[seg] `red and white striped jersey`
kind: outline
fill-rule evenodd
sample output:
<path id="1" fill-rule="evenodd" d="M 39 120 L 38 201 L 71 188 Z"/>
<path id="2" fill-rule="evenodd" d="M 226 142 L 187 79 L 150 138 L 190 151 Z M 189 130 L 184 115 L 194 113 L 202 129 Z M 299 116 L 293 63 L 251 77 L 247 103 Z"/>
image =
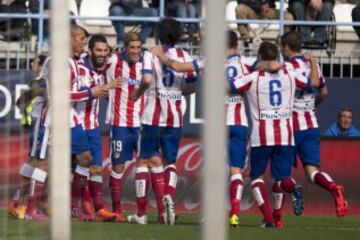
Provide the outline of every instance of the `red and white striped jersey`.
<path id="1" fill-rule="evenodd" d="M 80 101 L 73 103 L 77 114 L 82 125 L 84 130 L 91 130 L 99 127 L 98 115 L 99 115 L 99 98 L 94 98 L 86 101 Z M 89 58 L 85 55 L 83 58 L 77 61 L 78 71 L 78 78 L 83 80 L 75 87 L 79 90 L 89 89 L 95 86 L 103 85 L 105 76 L 104 76 L 103 72 L 98 72 L 93 69 L 89 62 Z"/>
<path id="2" fill-rule="evenodd" d="M 252 121 L 251 142 L 251 146 L 255 147 L 260 146 L 268 146 L 283 145 L 285 146 L 294 145 L 293 129 L 292 122 L 292 110 L 295 91 L 297 87 L 303 89 L 305 89 L 308 83 L 308 79 L 304 77 L 295 77 L 295 73 L 291 71 L 288 71 L 285 67 L 277 72 L 270 73 L 263 71 L 257 71 L 239 78 L 232 82 L 230 80 L 230 85 L 233 91 L 246 91 L 246 96 L 248 100 L 249 104 Z"/>
<path id="3" fill-rule="evenodd" d="M 294 131 L 305 130 L 314 128 L 318 128 L 318 124 L 317 119 L 315 113 L 315 102 L 317 91 L 317 89 L 308 88 L 304 90 L 297 90 L 295 95 L 293 109 L 293 123 Z M 287 68 L 298 72 L 308 78 L 310 78 L 310 63 L 304 59 L 303 55 L 299 55 L 289 60 L 286 64 Z M 325 86 L 325 81 L 318 65 L 320 80 L 320 84 L 319 89 Z"/>
<path id="4" fill-rule="evenodd" d="M 83 89 L 79 90 L 79 87 L 84 80 L 82 77 L 78 76 L 78 65 L 73 58 L 69 58 L 70 74 L 70 88 L 71 86 L 70 95 L 70 109 L 69 113 L 70 117 L 70 128 L 74 127 L 79 124 L 81 124 L 80 120 L 79 120 L 74 107 L 75 102 L 82 101 L 92 98 L 91 91 L 90 89 Z M 44 108 L 42 115 L 43 122 L 44 126 L 49 127 L 51 126 L 51 111 L 50 109 L 51 101 L 48 101 L 46 106 Z M 43 77 L 47 83 L 47 89 L 49 100 L 51 95 L 50 92 L 50 82 L 51 84 L 50 77 L 50 60 L 46 66 L 43 66 L 49 68 L 43 71 L 48 75 Z"/>
<path id="5" fill-rule="evenodd" d="M 145 96 L 141 96 L 141 98 L 136 101 L 131 101 L 130 96 L 139 86 L 141 81 L 143 65 L 142 59 L 134 64 L 130 64 L 126 59 L 125 53 L 122 53 L 117 55 L 113 54 L 109 61 L 106 72 L 106 79 L 108 82 L 114 80 L 119 77 L 121 77 L 123 81 L 121 88 L 117 88 L 109 91 L 109 102 L 107 112 L 106 122 L 111 124 L 112 126 L 133 127 L 140 127 L 142 114 L 145 103 Z"/>
<path id="6" fill-rule="evenodd" d="M 227 96 L 225 101 L 226 103 L 226 119 L 227 125 L 239 125 L 248 126 L 248 122 L 245 110 L 244 100 L 242 94 L 231 93 Z M 238 78 L 248 74 L 251 72 L 251 68 L 256 59 L 251 59 L 239 56 L 241 55 L 233 54 L 235 55 L 229 55 L 226 62 L 226 72 L 228 81 L 233 81 Z"/>
<path id="7" fill-rule="evenodd" d="M 197 74 L 194 72 L 180 73 L 172 70 L 161 63 L 160 63 L 159 59 L 149 52 L 144 52 L 144 59 L 143 74 L 152 74 L 153 80 L 149 88 L 146 92 L 146 103 L 142 120 L 142 124 L 166 127 L 182 127 L 183 123 L 183 115 L 181 107 L 182 95 L 182 90 L 185 85 L 193 83 L 197 80 Z M 163 49 L 164 54 L 166 54 L 168 58 L 181 62 L 193 62 L 192 58 L 188 53 L 181 49 L 172 47 Z"/>

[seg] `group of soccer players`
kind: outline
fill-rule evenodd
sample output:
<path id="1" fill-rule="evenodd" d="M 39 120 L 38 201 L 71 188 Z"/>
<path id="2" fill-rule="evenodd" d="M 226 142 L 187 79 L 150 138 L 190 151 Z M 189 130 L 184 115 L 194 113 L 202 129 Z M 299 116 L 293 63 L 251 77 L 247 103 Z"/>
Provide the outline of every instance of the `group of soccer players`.
<path id="1" fill-rule="evenodd" d="M 177 181 L 176 160 L 181 137 L 182 120 L 181 95 L 194 93 L 200 70 L 205 64 L 201 61 L 194 60 L 187 52 L 174 46 L 181 40 L 181 24 L 173 19 L 163 19 L 157 29 L 161 47 L 156 47 L 149 51 L 143 51 L 140 36 L 132 31 L 126 34 L 123 52 L 110 54 L 106 38 L 100 34 L 90 37 L 87 54 L 83 54 L 87 39 L 87 31 L 78 25 L 71 26 L 71 42 L 72 56 L 69 60 L 71 72 L 63 77 L 70 76 L 71 84 L 70 98 L 71 148 L 73 168 L 73 178 L 71 188 L 71 212 L 73 217 L 83 221 L 114 221 L 147 224 L 146 208 L 150 186 L 154 189 L 158 211 L 158 223 L 171 225 L 175 224 L 174 197 Z M 228 221 L 231 226 L 239 225 L 240 202 L 243 188 L 242 170 L 245 164 L 248 127 L 244 101 L 248 101 L 252 124 L 251 137 L 250 170 L 252 193 L 263 215 L 264 226 L 281 228 L 283 224 L 281 216 L 284 202 L 284 192 L 292 194 L 295 214 L 301 215 L 303 208 L 301 189 L 291 177 L 291 170 L 295 163 L 295 152 L 299 155 L 309 179 L 332 193 L 336 207 L 336 213 L 340 218 L 346 214 L 347 207 L 342 186 L 336 184 L 329 175 L 319 170 L 320 164 L 320 136 L 315 115 L 315 107 L 326 94 L 325 82 L 314 59 L 309 55 L 301 55 L 301 37 L 295 32 L 283 35 L 281 43 L 283 57 L 288 61 L 283 65 L 277 62 L 278 54 L 277 46 L 266 41 L 261 44 L 256 61 L 240 56 L 238 52 L 238 39 L 234 32 L 229 31 L 226 68 L 229 95 L 226 99 L 226 122 L 229 132 L 228 150 L 230 174 L 229 190 L 231 207 Z M 47 220 L 47 215 L 38 208 L 43 201 L 42 195 L 47 174 L 47 147 L 49 143 L 51 102 L 49 90 L 51 84 L 49 56 L 42 69 L 36 88 L 37 117 L 34 122 L 34 141 L 32 145 L 31 159 L 20 168 L 19 173 L 26 181 L 23 188 L 18 189 L 9 206 L 9 212 L 20 218 L 30 220 Z M 109 183 L 112 202 L 112 212 L 104 208 L 102 172 L 102 150 L 98 119 L 100 98 L 108 98 L 107 121 L 110 125 L 110 150 L 112 165 Z M 121 194 L 126 162 L 131 161 L 137 151 L 135 183 L 137 212 L 125 218 L 121 208 Z M 272 190 L 275 196 L 274 209 L 271 209 L 263 178 L 269 159 L 271 164 L 271 175 L 274 180 Z M 28 194 L 26 208 L 23 198 Z"/>

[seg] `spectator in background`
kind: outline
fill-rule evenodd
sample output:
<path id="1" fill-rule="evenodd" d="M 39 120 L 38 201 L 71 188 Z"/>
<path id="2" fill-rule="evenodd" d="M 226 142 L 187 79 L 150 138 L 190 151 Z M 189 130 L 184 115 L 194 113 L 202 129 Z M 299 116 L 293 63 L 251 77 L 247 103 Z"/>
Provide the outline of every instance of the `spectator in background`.
<path id="1" fill-rule="evenodd" d="M 355 7 L 354 9 L 353 7 L 352 14 L 352 18 L 353 22 L 360 22 L 360 1 L 358 1 L 356 6 Z M 359 38 L 360 38 L 360 27 L 355 27 L 354 25 L 354 28 Z"/>
<path id="2" fill-rule="evenodd" d="M 3 40 L 8 41 L 23 41 L 29 39 L 29 28 L 28 24 L 27 19 L 20 19 L 2 18 L 0 21 L 0 33 L 2 36 Z M 25 1 L 21 0 L 0 0 L 0 13 L 20 13 L 27 14 L 27 9 L 25 3 Z"/>
<path id="3" fill-rule="evenodd" d="M 337 121 L 330 126 L 330 128 L 325 131 L 324 136 L 328 136 L 347 137 L 360 137 L 360 131 L 353 126 L 352 123 L 352 111 L 351 109 L 346 107 L 346 108 L 341 109 L 338 115 Z"/>
<path id="4" fill-rule="evenodd" d="M 335 0 L 289 0 L 289 10 L 293 13 L 296 20 L 301 20 L 324 21 L 329 21 L 334 8 Z M 299 27 L 302 40 L 305 44 L 308 43 L 323 44 L 326 40 L 326 33 L 325 26 L 301 26 Z M 312 33 L 312 28 L 314 29 L 313 34 Z"/>
<path id="5" fill-rule="evenodd" d="M 275 9 L 275 0 L 237 0 L 238 4 L 235 10 L 237 19 L 279 19 L 279 10 Z M 238 30 L 242 39 L 244 40 L 244 46 L 249 48 L 251 41 L 250 30 L 250 26 L 247 24 L 238 24 Z M 289 12 L 285 12 L 284 16 L 285 20 L 293 20 L 293 16 Z M 285 32 L 290 31 L 290 27 L 285 27 Z"/>
<path id="6" fill-rule="evenodd" d="M 170 0 L 166 1 L 166 9 L 168 10 L 169 16 L 181 18 L 195 18 L 200 15 L 201 9 L 201 0 Z M 191 34 L 195 33 L 198 29 L 198 24 L 194 23 L 195 24 L 191 24 L 183 25 L 183 32 L 187 32 Z"/>
<path id="7" fill-rule="evenodd" d="M 50 34 L 49 29 L 49 22 L 46 18 L 44 21 L 43 30 L 43 34 L 44 42 L 49 42 L 49 38 Z M 30 0 L 29 4 L 30 12 L 34 14 L 39 13 L 39 4 L 40 6 L 39 0 Z M 35 19 L 32 19 L 31 29 L 31 33 L 35 35 L 38 35 L 38 32 L 39 20 Z M 44 1 L 44 14 L 49 14 L 50 7 L 51 1 Z"/>
<path id="8" fill-rule="evenodd" d="M 142 0 L 111 0 L 111 4 L 109 10 L 110 16 L 126 16 L 149 17 L 153 17 L 157 16 L 157 10 L 153 8 L 144 8 Z M 116 21 L 112 21 L 117 35 L 117 44 L 122 47 L 125 35 L 125 31 L 124 29 L 126 25 L 133 25 L 140 24 L 141 26 L 140 36 L 142 41 L 145 42 L 147 37 L 150 35 L 154 27 L 154 23 L 148 22 L 137 23 L 131 22 Z"/>

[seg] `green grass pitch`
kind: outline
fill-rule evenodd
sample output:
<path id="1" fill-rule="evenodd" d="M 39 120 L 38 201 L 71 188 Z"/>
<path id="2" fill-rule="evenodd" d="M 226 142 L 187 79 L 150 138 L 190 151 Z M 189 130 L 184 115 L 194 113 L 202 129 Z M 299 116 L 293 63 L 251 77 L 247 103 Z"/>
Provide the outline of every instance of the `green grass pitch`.
<path id="1" fill-rule="evenodd" d="M 360 239 L 360 217 L 347 217 L 340 219 L 334 216 L 303 216 L 299 217 L 288 215 L 284 217 L 285 228 L 281 229 L 263 229 L 259 227 L 261 219 L 260 215 L 241 215 L 241 226 L 236 228 L 228 228 L 229 232 L 229 239 L 234 240 L 288 240 L 356 240 Z M 72 222 L 72 239 L 78 240 L 83 239 L 90 240 L 94 239 L 109 240 L 113 239 L 120 240 L 178 240 L 182 239 L 186 240 L 201 239 L 201 225 L 198 224 L 198 216 L 195 214 L 182 214 L 175 226 L 170 226 L 160 225 L 156 223 L 156 215 L 152 213 L 149 217 L 149 224 L 144 226 L 131 224 L 105 223 L 91 222 L 93 223 Z M 4 210 L 0 210 L 0 239 L 36 240 L 49 239 L 48 223 L 29 222 L 17 220 L 7 216 Z"/>

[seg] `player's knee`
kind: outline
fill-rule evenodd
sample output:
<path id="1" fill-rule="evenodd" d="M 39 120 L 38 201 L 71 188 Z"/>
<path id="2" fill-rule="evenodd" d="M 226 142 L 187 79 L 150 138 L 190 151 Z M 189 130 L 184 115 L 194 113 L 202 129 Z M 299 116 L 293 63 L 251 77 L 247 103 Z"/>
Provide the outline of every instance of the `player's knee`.
<path id="1" fill-rule="evenodd" d="M 90 167 L 92 163 L 92 156 L 90 151 L 88 151 L 81 153 L 76 156 L 77 161 L 77 165 L 78 164 L 83 167 Z"/>
<path id="2" fill-rule="evenodd" d="M 39 159 L 38 159 L 35 157 L 30 157 L 28 161 L 28 165 L 29 164 L 34 167 L 36 167 L 38 163 Z"/>
<path id="3" fill-rule="evenodd" d="M 89 171 L 90 175 L 101 175 L 102 173 L 102 167 L 100 166 L 93 166 L 95 165 L 89 167 Z"/>
<path id="4" fill-rule="evenodd" d="M 46 172 L 48 172 L 48 161 L 44 160 L 40 160 L 37 165 L 37 169 L 38 168 Z"/>
<path id="5" fill-rule="evenodd" d="M 150 162 L 146 159 L 138 159 L 136 162 L 136 166 L 137 168 L 142 167 L 148 167 L 149 163 Z"/>
<path id="6" fill-rule="evenodd" d="M 163 161 L 161 157 L 157 156 L 153 156 L 155 157 L 151 157 L 148 163 L 148 166 L 149 168 L 161 166 L 163 165 Z"/>
<path id="7" fill-rule="evenodd" d="M 125 168 L 125 164 L 114 164 L 112 165 L 112 169 L 115 173 L 119 174 L 122 174 L 124 172 Z"/>

